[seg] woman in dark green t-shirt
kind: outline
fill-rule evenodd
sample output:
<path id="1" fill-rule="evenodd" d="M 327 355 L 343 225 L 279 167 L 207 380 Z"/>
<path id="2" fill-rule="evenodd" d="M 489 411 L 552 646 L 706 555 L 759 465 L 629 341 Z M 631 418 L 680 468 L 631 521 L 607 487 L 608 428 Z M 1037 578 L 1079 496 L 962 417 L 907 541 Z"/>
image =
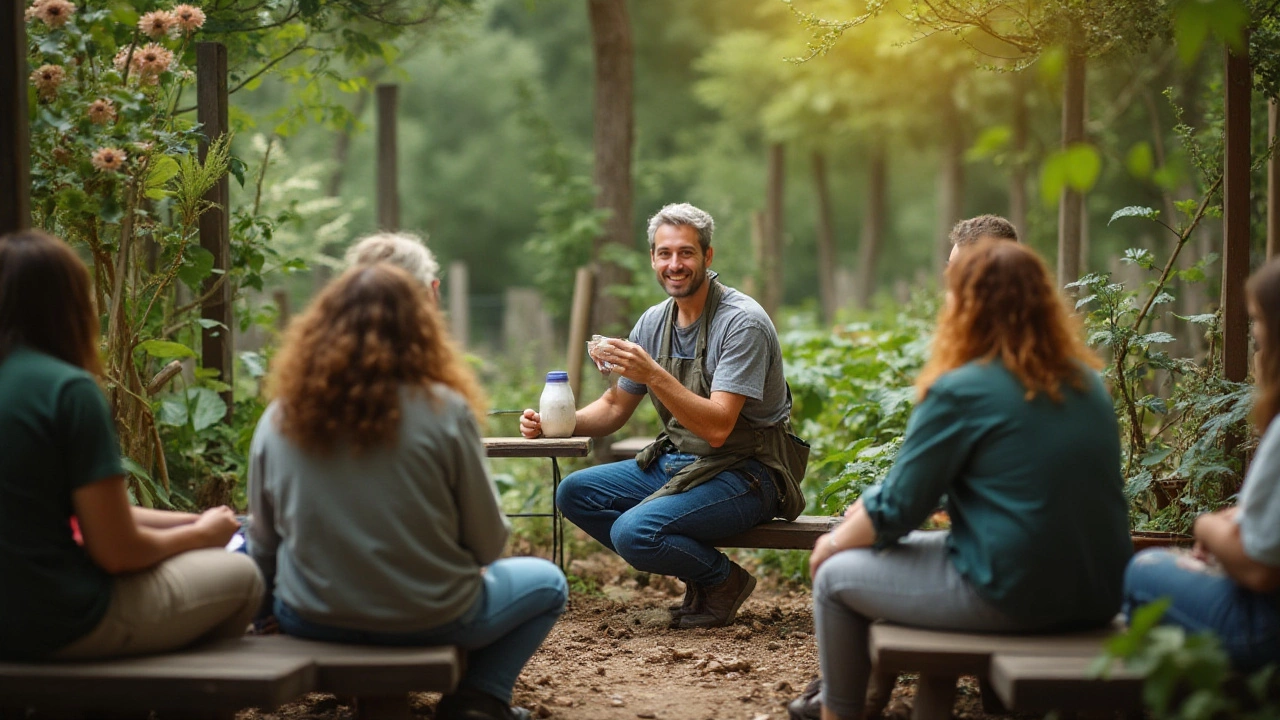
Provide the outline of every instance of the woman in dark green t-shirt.
<path id="1" fill-rule="evenodd" d="M 947 294 L 928 362 L 916 384 L 919 397 L 893 468 L 881 484 L 868 489 L 846 512 L 846 522 L 818 540 L 811 556 L 815 627 L 824 682 L 790 705 L 792 717 L 836 720 L 862 717 L 870 668 L 868 628 L 874 618 L 927 628 L 984 632 L 1027 632 L 1078 629 L 1105 625 L 1120 609 L 1123 570 L 1132 551 L 1120 467 L 1119 434 L 1111 400 L 1095 370 L 1101 363 L 1082 341 L 1080 323 L 1071 315 L 1044 263 L 1023 244 L 990 240 L 962 251 L 946 272 Z M 943 502 L 951 520 L 950 531 L 919 532 L 915 529 Z"/>
<path id="2" fill-rule="evenodd" d="M 0 579 L 0 657 L 6 659 L 93 658 L 171 650 L 203 637 L 240 635 L 262 599 L 262 580 L 251 559 L 222 549 L 239 524 L 231 510 L 222 506 L 199 515 L 130 507 L 112 416 L 94 377 L 100 374 L 98 323 L 87 270 L 65 242 L 35 230 L 0 237 Z M 72 534 L 73 517 L 80 530 L 81 542 Z"/>

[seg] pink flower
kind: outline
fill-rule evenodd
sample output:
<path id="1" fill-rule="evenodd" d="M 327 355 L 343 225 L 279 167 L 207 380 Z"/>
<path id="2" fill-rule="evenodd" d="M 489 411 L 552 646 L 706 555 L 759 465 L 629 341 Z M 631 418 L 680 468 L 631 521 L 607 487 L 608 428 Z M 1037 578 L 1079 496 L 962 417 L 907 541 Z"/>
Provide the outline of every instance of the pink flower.
<path id="1" fill-rule="evenodd" d="M 75 5 L 67 0 L 38 0 L 31 8 L 34 16 L 38 18 L 51 28 L 58 28 L 64 25 L 75 11 Z"/>
<path id="2" fill-rule="evenodd" d="M 59 65 L 46 64 L 40 67 L 31 74 L 30 81 L 36 86 L 39 96 L 45 100 L 51 100 L 56 94 L 58 86 L 65 80 L 65 70 Z"/>
<path id="3" fill-rule="evenodd" d="M 132 46 L 127 46 L 120 49 L 113 59 L 113 63 L 117 71 L 123 74 L 125 70 L 126 65 L 129 61 L 129 57 Z M 134 59 L 133 63 L 135 70 L 138 63 Z"/>
<path id="4" fill-rule="evenodd" d="M 138 30 L 155 40 L 169 35 L 175 26 L 175 19 L 168 11 L 159 10 L 145 13 L 138 22 Z"/>
<path id="5" fill-rule="evenodd" d="M 203 26 L 206 19 L 206 15 L 200 8 L 186 4 L 179 4 L 174 7 L 170 14 L 183 33 L 192 33 Z"/>
<path id="6" fill-rule="evenodd" d="M 133 50 L 132 70 L 136 72 L 139 84 L 154 85 L 158 83 L 159 75 L 170 68 L 174 59 L 173 52 L 158 44 L 153 43 Z"/>
<path id="7" fill-rule="evenodd" d="M 87 113 L 91 121 L 96 124 L 106 124 L 116 119 L 116 112 L 112 100 L 105 98 L 99 98 L 91 103 L 87 109 Z"/>
<path id="8" fill-rule="evenodd" d="M 91 158 L 92 164 L 98 169 L 104 171 L 115 171 L 120 169 L 128 156 L 121 150 L 117 148 L 107 147 L 103 147 L 95 151 Z"/>

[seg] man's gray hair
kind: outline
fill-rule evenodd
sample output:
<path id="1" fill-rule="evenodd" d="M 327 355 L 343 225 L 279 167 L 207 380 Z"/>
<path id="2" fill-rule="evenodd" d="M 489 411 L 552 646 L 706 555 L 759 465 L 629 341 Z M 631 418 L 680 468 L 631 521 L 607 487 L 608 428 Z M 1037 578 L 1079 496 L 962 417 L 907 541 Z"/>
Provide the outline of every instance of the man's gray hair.
<path id="1" fill-rule="evenodd" d="M 345 259 L 348 266 L 364 265 L 379 262 L 388 262 L 403 269 L 429 289 L 438 276 L 439 265 L 431 251 L 426 247 L 423 239 L 416 235 L 402 232 L 379 232 L 362 238 L 346 252 Z"/>
<path id="2" fill-rule="evenodd" d="M 953 245 L 964 246 L 973 244 L 983 237 L 990 237 L 996 239 L 1005 239 L 1017 242 L 1019 238 L 1015 226 L 1006 218 L 992 214 L 986 214 L 959 221 L 950 232 L 949 239 Z"/>
<path id="3" fill-rule="evenodd" d="M 663 225 L 689 226 L 695 229 L 702 250 L 704 254 L 711 245 L 714 229 L 714 220 L 708 213 L 688 203 L 673 203 L 663 207 L 648 220 L 648 239 L 650 250 L 654 249 L 656 231 Z"/>

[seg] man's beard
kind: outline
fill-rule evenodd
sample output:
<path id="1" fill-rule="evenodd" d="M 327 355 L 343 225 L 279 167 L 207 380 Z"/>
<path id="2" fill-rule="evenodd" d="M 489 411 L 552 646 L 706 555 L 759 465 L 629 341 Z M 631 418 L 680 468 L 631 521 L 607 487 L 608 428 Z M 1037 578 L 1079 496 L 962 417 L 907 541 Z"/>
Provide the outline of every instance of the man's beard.
<path id="1" fill-rule="evenodd" d="M 707 278 L 707 272 L 704 266 L 690 272 L 688 280 L 682 289 L 673 290 L 668 287 L 667 280 L 665 274 L 661 272 L 657 272 L 657 278 L 660 285 L 669 296 L 675 298 L 682 298 L 690 296 L 698 291 Z"/>

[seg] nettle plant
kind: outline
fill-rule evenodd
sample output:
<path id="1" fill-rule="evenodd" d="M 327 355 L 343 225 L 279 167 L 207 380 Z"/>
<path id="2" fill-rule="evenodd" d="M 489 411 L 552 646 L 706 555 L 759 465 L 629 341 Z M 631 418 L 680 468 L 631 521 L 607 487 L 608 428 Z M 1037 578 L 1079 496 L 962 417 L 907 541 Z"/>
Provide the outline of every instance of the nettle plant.
<path id="1" fill-rule="evenodd" d="M 1176 339 L 1169 333 L 1151 328 L 1160 307 L 1174 301 L 1169 285 L 1175 278 L 1191 284 L 1205 280 L 1205 268 L 1217 261 L 1212 253 L 1187 269 L 1175 270 L 1177 258 L 1201 219 L 1216 211 L 1210 201 L 1219 186 L 1216 182 L 1199 204 L 1194 199 L 1175 204 L 1185 220 L 1179 228 L 1165 223 L 1153 208 L 1133 206 L 1117 210 L 1110 219 L 1144 218 L 1163 226 L 1177 238 L 1163 266 L 1149 249 L 1128 249 L 1121 261 L 1138 267 L 1153 276 L 1139 291 L 1111 281 L 1110 273 L 1092 273 L 1067 286 L 1082 294 L 1075 307 L 1088 310 L 1085 319 L 1088 342 L 1109 360 L 1104 371 L 1113 395 L 1122 432 L 1123 466 L 1134 526 L 1138 529 L 1186 531 L 1195 515 L 1223 505 L 1240 481 L 1243 457 L 1250 441 L 1246 419 L 1252 407 L 1252 384 L 1227 381 L 1222 375 L 1220 315 L 1213 313 L 1172 317 L 1202 329 L 1210 343 L 1204 358 L 1174 357 L 1165 349 Z"/>
<path id="2" fill-rule="evenodd" d="M 811 512 L 834 514 L 844 509 L 866 489 L 884 478 L 897 456 L 916 395 L 913 384 L 926 359 L 938 308 L 937 294 L 927 291 L 920 293 L 890 319 L 848 324 L 832 332 L 789 332 L 782 339 L 787 374 L 795 399 L 793 411 L 798 433 L 813 445 L 806 489 L 817 502 L 809 505 Z"/>
<path id="3" fill-rule="evenodd" d="M 231 284 L 234 292 L 245 286 L 260 286 L 267 259 L 276 256 L 266 245 L 270 232 L 238 233 L 233 238 L 233 269 L 214 274 L 212 254 L 200 246 L 197 227 L 200 216 L 214 207 L 202 197 L 228 170 L 243 182 L 244 165 L 230 155 L 228 135 L 212 143 L 203 162 L 198 157 L 198 144 L 205 140 L 192 115 L 178 110 L 179 102 L 194 84 L 192 37 L 206 19 L 199 7 L 181 4 L 140 14 L 127 3 L 81 9 L 66 0 L 37 0 L 26 10 L 30 84 L 33 223 L 77 246 L 91 266 L 104 333 L 102 344 L 107 389 L 136 499 L 145 505 L 172 504 L 164 435 L 194 438 L 221 421 L 227 409 L 217 393 L 227 387 L 197 366 L 177 391 L 163 392 L 174 376 L 173 360 L 193 359 L 200 330 L 210 324 L 199 313 L 207 278 Z"/>

